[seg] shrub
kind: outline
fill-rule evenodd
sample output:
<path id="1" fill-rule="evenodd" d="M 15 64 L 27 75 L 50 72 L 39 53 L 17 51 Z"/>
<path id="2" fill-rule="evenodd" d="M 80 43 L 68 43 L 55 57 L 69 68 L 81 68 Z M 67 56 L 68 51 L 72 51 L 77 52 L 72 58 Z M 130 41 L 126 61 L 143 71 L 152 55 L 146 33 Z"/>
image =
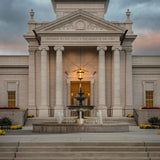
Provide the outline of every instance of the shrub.
<path id="1" fill-rule="evenodd" d="M 0 135 L 5 135 L 7 133 L 3 130 L 0 130 Z"/>
<path id="2" fill-rule="evenodd" d="M 22 129 L 22 126 L 10 126 L 9 129 Z"/>
<path id="3" fill-rule="evenodd" d="M 139 126 L 141 127 L 139 128 L 144 129 L 155 129 L 155 127 L 149 124 L 144 124 Z"/>
<path id="4" fill-rule="evenodd" d="M 26 116 L 28 117 L 26 118 L 33 118 L 35 116 L 31 114 L 30 114 Z"/>
<path id="5" fill-rule="evenodd" d="M 134 118 L 136 116 L 134 114 L 131 114 L 127 115 L 127 117 Z"/>
<path id="6" fill-rule="evenodd" d="M 158 117 L 153 117 L 149 119 L 148 118 L 148 122 L 152 124 L 154 123 L 158 123 L 159 121 Z"/>
<path id="7" fill-rule="evenodd" d="M 10 119 L 6 117 L 2 118 L 0 121 L 0 125 L 3 126 L 8 126 L 12 125 L 12 123 Z"/>

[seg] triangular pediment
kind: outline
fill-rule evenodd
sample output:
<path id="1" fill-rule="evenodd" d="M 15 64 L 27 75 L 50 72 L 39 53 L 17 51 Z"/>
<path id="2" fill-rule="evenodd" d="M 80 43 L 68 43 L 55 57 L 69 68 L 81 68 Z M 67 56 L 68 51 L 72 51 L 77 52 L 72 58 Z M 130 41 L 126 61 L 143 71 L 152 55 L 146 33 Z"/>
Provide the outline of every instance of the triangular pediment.
<path id="1" fill-rule="evenodd" d="M 42 26 L 38 28 L 36 28 L 36 32 L 39 33 L 53 33 L 62 32 L 60 33 L 67 32 L 99 32 L 116 33 L 124 33 L 125 29 L 121 27 L 115 25 L 103 19 L 91 14 L 87 12 L 82 10 L 77 10 L 79 11 L 74 12 L 71 14 L 61 18 L 49 23 Z"/>

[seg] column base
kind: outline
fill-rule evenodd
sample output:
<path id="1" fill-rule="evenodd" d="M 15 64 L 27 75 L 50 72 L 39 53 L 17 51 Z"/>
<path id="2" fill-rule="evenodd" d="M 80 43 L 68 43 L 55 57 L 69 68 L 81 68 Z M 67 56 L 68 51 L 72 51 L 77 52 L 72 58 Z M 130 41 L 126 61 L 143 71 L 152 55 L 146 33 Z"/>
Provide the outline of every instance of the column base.
<path id="1" fill-rule="evenodd" d="M 112 116 L 115 117 L 123 117 L 122 108 L 122 107 L 118 105 L 114 105 L 113 107 L 112 105 Z"/>
<path id="2" fill-rule="evenodd" d="M 125 116 L 127 116 L 129 114 L 133 114 L 133 105 L 126 105 L 125 108 Z"/>
<path id="3" fill-rule="evenodd" d="M 55 106 L 54 109 L 54 117 L 58 117 L 58 115 L 59 113 L 64 116 L 64 106 Z"/>
<path id="4" fill-rule="evenodd" d="M 48 104 L 47 106 L 45 105 L 41 106 L 40 105 L 39 114 L 40 119 L 41 118 L 45 118 L 49 117 Z"/>
<path id="5" fill-rule="evenodd" d="M 102 112 L 102 117 L 107 117 L 107 106 L 101 105 L 100 105 L 96 108 L 99 108 L 96 110 L 100 111 L 99 110 Z"/>

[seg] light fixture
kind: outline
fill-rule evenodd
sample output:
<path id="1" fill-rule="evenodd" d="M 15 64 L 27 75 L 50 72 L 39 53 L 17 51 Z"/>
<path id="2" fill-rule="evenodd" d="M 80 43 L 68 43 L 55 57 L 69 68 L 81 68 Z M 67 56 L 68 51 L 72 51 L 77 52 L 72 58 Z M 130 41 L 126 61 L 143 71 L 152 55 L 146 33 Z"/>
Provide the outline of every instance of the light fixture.
<path id="1" fill-rule="evenodd" d="M 83 79 L 84 71 L 81 69 L 80 68 L 77 72 L 78 78 L 80 81 Z"/>

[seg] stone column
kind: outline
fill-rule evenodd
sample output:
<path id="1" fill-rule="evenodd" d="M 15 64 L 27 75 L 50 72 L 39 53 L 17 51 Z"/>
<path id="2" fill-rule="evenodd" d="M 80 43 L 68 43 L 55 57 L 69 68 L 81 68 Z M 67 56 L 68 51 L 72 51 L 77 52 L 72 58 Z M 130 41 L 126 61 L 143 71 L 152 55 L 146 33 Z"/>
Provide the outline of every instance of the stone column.
<path id="1" fill-rule="evenodd" d="M 56 104 L 54 110 L 54 116 L 57 117 L 58 113 L 59 112 L 64 115 L 63 97 L 63 81 L 62 66 L 62 51 L 64 51 L 64 47 L 62 46 L 55 46 L 54 49 L 56 52 Z"/>
<path id="2" fill-rule="evenodd" d="M 39 48 L 41 51 L 41 104 L 39 110 L 39 117 L 47 117 L 49 116 L 48 112 L 49 114 L 48 109 L 49 106 L 48 101 L 48 94 L 49 96 L 48 89 L 48 52 L 49 48 L 47 47 L 43 47 L 43 46 Z"/>
<path id="3" fill-rule="evenodd" d="M 35 115 L 36 117 L 36 98 L 35 83 L 35 54 L 36 50 L 34 48 L 33 50 L 29 50 L 29 79 L 28 77 L 29 83 L 29 88 L 28 99 L 28 103 L 29 113 Z"/>
<path id="4" fill-rule="evenodd" d="M 126 103 L 125 110 L 126 108 L 125 113 L 126 114 L 124 115 L 133 114 L 133 102 L 132 91 L 133 93 L 132 88 L 132 48 L 127 48 L 126 51 Z"/>
<path id="5" fill-rule="evenodd" d="M 106 95 L 105 80 L 105 52 L 107 49 L 107 47 L 103 46 L 98 46 L 100 47 L 97 47 L 98 52 L 99 50 L 99 76 L 98 91 L 99 95 L 98 98 L 99 96 L 98 103 L 98 110 L 101 110 L 102 111 L 102 115 L 103 117 L 107 117 L 107 112 L 106 99 Z"/>
<path id="6" fill-rule="evenodd" d="M 113 55 L 112 76 L 112 105 L 113 113 L 113 117 L 122 117 L 122 108 L 121 103 L 120 88 L 120 53 L 121 47 L 114 47 L 112 48 L 114 51 Z"/>

